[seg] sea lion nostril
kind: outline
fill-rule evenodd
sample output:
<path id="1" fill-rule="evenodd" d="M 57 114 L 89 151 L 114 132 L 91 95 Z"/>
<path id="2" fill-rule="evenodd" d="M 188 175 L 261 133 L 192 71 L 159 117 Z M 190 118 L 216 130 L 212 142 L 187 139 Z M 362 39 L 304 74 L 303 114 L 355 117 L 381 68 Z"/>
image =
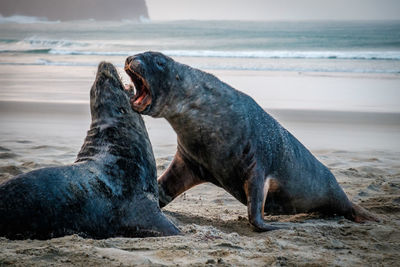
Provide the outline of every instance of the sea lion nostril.
<path id="1" fill-rule="evenodd" d="M 131 56 L 127 58 L 125 62 L 125 69 L 129 69 L 130 68 L 135 69 L 139 68 L 140 65 L 142 65 L 142 61 L 137 57 L 133 56 Z"/>
<path id="2" fill-rule="evenodd" d="M 137 59 L 136 59 L 130 62 L 130 64 L 131 68 L 136 69 L 138 69 L 142 63 L 141 60 Z"/>
<path id="3" fill-rule="evenodd" d="M 125 67 L 129 66 L 129 65 L 132 61 L 133 60 L 133 56 L 129 56 L 128 58 L 127 56 L 125 63 Z"/>
<path id="4" fill-rule="evenodd" d="M 125 62 L 124 68 L 126 69 L 129 65 L 129 61 L 130 62 L 128 59 L 128 57 Z"/>

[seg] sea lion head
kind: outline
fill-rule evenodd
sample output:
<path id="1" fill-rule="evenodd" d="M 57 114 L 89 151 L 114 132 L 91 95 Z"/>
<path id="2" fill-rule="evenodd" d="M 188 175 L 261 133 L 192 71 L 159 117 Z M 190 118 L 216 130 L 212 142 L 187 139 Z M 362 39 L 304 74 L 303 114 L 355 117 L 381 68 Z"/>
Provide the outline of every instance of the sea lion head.
<path id="1" fill-rule="evenodd" d="M 113 118 L 119 119 L 128 113 L 132 113 L 133 112 L 131 108 L 128 95 L 121 81 L 117 70 L 111 63 L 101 62 L 98 67 L 97 75 L 90 92 L 90 104 L 92 120 L 106 119 Z"/>
<path id="2" fill-rule="evenodd" d="M 91 88 L 90 93 L 91 125 L 81 150 L 78 155 L 76 162 L 91 159 L 99 160 L 99 154 L 118 156 L 119 159 L 123 158 L 136 162 L 146 162 L 142 164 L 149 167 L 137 167 L 137 164 L 129 163 L 129 166 L 120 167 L 124 169 L 132 168 L 136 170 L 130 171 L 131 175 L 137 174 L 137 170 L 145 171 L 153 166 L 155 171 L 155 163 L 146 164 L 148 160 L 154 161 L 154 158 L 145 125 L 140 114 L 133 110 L 130 105 L 129 95 L 133 95 L 133 92 L 127 91 L 121 81 L 117 70 L 112 64 L 105 62 L 101 62 L 98 67 L 96 78 Z M 140 156 L 140 160 L 137 159 L 137 155 L 147 155 L 145 156 Z M 113 157 L 107 157 L 109 161 Z"/>
<path id="3" fill-rule="evenodd" d="M 178 64 L 173 59 L 158 52 L 147 52 L 128 57 L 125 63 L 125 70 L 134 84 L 137 93 L 131 98 L 131 107 L 138 112 L 155 117 L 160 117 L 163 109 L 169 104 L 165 102 L 171 97 L 166 97 L 173 89 L 173 81 L 178 80 Z"/>

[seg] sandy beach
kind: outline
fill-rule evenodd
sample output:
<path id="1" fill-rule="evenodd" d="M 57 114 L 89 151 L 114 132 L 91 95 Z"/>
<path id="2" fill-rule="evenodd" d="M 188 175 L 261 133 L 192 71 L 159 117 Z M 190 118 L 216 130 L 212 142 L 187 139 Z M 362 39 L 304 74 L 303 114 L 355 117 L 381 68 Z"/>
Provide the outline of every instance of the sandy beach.
<path id="1" fill-rule="evenodd" d="M 145 265 L 151 266 L 180 265 L 258 266 L 263 265 L 286 266 L 365 266 L 370 265 L 397 266 L 400 259 L 400 168 L 400 108 L 398 104 L 400 77 L 396 74 L 365 74 L 256 72 L 214 71 L 217 76 L 250 95 L 313 152 L 315 156 L 330 168 L 351 200 L 375 213 L 383 220 L 379 223 L 371 222 L 359 224 L 347 220 L 342 217 L 324 218 L 317 214 L 301 214 L 290 216 L 267 216 L 266 220 L 276 225 L 284 225 L 286 229 L 263 233 L 253 232 L 248 222 L 246 207 L 221 189 L 209 184 L 197 186 L 179 197 L 163 210 L 182 230 L 183 236 L 144 239 L 116 238 L 101 240 L 85 239 L 75 235 L 43 241 L 35 240 L 12 241 L 0 237 L 0 265 L 49 265 L 60 266 L 101 265 L 114 266 Z M 0 66 L 0 79 L 2 88 L 0 95 L 0 183 L 15 175 L 43 167 L 72 163 L 81 146 L 90 122 L 88 95 L 96 67 L 59 67 L 56 71 L 50 66 Z M 164 171 L 171 161 L 176 149 L 176 135 L 164 120 L 144 117 L 156 158 L 159 175 Z M 305 89 L 303 94 L 294 93 L 299 88 Z M 364 88 L 362 94 L 357 88 Z M 333 97 L 326 97 L 327 92 Z"/>

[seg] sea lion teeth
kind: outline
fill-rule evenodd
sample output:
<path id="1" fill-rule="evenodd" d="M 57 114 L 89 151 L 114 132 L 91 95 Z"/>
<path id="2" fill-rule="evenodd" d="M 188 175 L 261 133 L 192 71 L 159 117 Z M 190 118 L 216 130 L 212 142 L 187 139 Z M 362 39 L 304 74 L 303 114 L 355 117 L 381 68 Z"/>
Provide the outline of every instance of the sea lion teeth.
<path id="1" fill-rule="evenodd" d="M 133 69 L 133 67 L 137 67 L 140 65 L 135 62 L 132 62 L 133 66 L 127 65 L 126 65 L 124 69 L 130 77 L 133 83 L 136 90 L 135 94 L 131 99 L 131 104 L 135 111 L 141 112 L 145 110 L 150 104 L 151 106 L 152 98 L 151 93 L 149 89 L 148 84 L 145 80 L 138 72 Z"/>

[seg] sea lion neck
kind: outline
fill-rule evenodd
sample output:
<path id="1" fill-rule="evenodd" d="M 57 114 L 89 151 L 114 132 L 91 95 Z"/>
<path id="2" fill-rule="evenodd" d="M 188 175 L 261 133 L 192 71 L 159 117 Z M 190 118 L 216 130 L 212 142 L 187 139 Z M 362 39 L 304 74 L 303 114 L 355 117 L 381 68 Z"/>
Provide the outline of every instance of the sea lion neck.
<path id="1" fill-rule="evenodd" d="M 121 120 L 112 120 L 107 123 L 98 123 L 98 121 L 92 123 L 91 127 L 87 134 L 85 141 L 76 159 L 75 163 L 84 163 L 92 165 L 99 169 L 106 171 L 108 175 L 108 179 L 114 183 L 122 184 L 122 189 L 121 193 L 127 196 L 131 196 L 139 188 L 146 191 L 153 192 L 155 185 L 155 180 L 145 178 L 150 177 L 156 177 L 155 161 L 151 145 L 143 120 L 139 114 L 132 111 Z"/>
<path id="2" fill-rule="evenodd" d="M 113 164 L 117 161 L 123 161 L 127 163 L 134 160 L 135 156 L 145 152 L 144 145 L 148 143 L 146 130 L 141 116 L 130 108 L 128 93 L 126 92 L 115 67 L 109 63 L 103 62 L 99 64 L 97 75 L 90 92 L 90 101 L 92 122 L 84 143 L 78 155 L 76 162 L 89 161 L 99 161 L 103 164 Z"/>
<path id="3" fill-rule="evenodd" d="M 147 136 L 147 134 L 144 130 L 144 123 L 140 115 L 130 110 L 130 114 L 126 114 L 123 118 L 104 118 L 93 120 L 89 129 L 84 143 L 79 153 L 78 154 L 76 162 L 85 161 L 92 161 L 105 160 L 110 163 L 117 160 L 124 160 L 128 162 L 132 160 L 138 152 L 141 152 L 141 147 L 137 145 L 138 140 L 140 142 L 146 143 L 146 140 L 141 136 Z"/>
<path id="4" fill-rule="evenodd" d="M 182 64 L 181 73 L 179 74 L 180 80 L 175 82 L 169 93 L 168 101 L 162 112 L 164 117 L 177 132 L 185 128 L 182 124 L 189 128 L 193 125 L 204 127 L 210 127 L 210 116 L 216 118 L 225 116 L 230 110 L 233 117 L 236 112 L 234 111 L 242 104 L 237 101 L 239 92 L 225 83 L 221 82 L 218 78 L 211 74 L 206 73 L 200 70 L 194 69 Z"/>

